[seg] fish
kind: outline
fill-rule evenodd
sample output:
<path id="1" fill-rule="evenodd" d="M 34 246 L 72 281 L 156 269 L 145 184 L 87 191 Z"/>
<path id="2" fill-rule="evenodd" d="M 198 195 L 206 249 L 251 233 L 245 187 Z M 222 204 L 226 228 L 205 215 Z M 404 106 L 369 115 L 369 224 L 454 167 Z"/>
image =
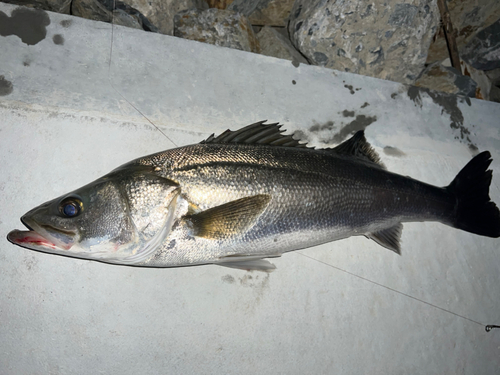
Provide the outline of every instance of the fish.
<path id="1" fill-rule="evenodd" d="M 481 236 L 500 238 L 500 211 L 488 194 L 493 172 L 488 168 L 492 160 L 489 151 L 480 152 L 460 171 L 448 186 L 438 187 L 388 171 L 361 131 L 334 148 L 313 148 L 289 135 L 285 135 L 279 124 L 261 121 L 234 131 L 228 130 L 217 136 L 213 134 L 202 142 L 172 149 L 139 158 L 123 165 L 91 183 L 30 210 L 20 220 L 29 230 L 12 230 L 7 237 L 11 243 L 36 251 L 121 265 L 149 267 L 174 267 L 212 264 L 248 270 L 272 271 L 275 267 L 267 258 L 278 257 L 285 253 L 355 236 L 363 236 L 400 255 L 403 222 L 434 221 Z"/>

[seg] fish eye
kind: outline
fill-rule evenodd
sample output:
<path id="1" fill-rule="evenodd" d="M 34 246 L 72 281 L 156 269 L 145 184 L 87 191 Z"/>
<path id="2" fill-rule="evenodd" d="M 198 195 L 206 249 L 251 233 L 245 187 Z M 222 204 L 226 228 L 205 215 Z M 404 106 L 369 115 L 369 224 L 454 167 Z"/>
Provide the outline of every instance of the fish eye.
<path id="1" fill-rule="evenodd" d="M 81 212 L 83 208 L 83 204 L 81 200 L 77 198 L 73 197 L 70 197 L 66 198 L 60 203 L 59 208 L 60 213 L 64 216 L 70 218 L 78 216 Z"/>

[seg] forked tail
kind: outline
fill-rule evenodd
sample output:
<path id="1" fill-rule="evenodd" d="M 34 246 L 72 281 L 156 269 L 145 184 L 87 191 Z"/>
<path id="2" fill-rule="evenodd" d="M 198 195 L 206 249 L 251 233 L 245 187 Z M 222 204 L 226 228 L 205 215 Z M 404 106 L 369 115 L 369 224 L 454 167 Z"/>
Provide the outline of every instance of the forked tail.
<path id="1" fill-rule="evenodd" d="M 491 237 L 500 237 L 500 212 L 495 203 L 490 200 L 489 193 L 489 188 L 492 178 L 492 171 L 487 169 L 492 161 L 491 155 L 488 151 L 484 151 L 476 156 L 462 169 L 451 183 L 446 189 L 456 198 L 454 219 L 451 224 L 455 227 L 476 234 Z"/>

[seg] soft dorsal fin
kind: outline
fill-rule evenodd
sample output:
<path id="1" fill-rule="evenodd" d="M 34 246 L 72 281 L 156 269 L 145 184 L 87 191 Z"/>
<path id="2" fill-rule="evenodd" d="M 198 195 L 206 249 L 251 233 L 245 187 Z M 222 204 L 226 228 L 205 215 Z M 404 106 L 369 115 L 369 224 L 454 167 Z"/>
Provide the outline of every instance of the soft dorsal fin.
<path id="1" fill-rule="evenodd" d="M 300 143 L 291 136 L 293 135 L 283 135 L 284 130 L 280 130 L 281 126 L 279 123 L 263 124 L 268 120 L 264 120 L 247 126 L 235 131 L 227 130 L 215 138 L 214 133 L 200 144 L 225 144 L 229 143 L 246 144 L 254 144 L 269 145 L 285 147 L 307 148 L 306 143 Z"/>
<path id="2" fill-rule="evenodd" d="M 366 139 L 364 135 L 364 130 L 359 130 L 361 131 L 356 132 L 354 136 L 334 148 L 328 150 L 336 153 L 340 155 L 353 156 L 357 157 L 362 159 L 376 164 L 382 168 L 385 169 L 384 165 L 381 161 L 379 156 Z"/>

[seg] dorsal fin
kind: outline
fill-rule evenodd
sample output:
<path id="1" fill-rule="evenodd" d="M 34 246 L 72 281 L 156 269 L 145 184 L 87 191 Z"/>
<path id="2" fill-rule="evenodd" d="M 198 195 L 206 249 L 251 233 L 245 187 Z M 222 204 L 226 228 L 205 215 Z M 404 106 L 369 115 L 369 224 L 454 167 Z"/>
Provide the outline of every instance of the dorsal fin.
<path id="1" fill-rule="evenodd" d="M 235 131 L 227 130 L 215 138 L 214 134 L 213 134 L 205 140 L 199 143 L 204 144 L 210 143 L 215 144 L 225 144 L 229 143 L 246 144 L 252 144 L 269 145 L 285 147 L 307 148 L 307 143 L 300 143 L 291 136 L 293 135 L 283 135 L 284 130 L 280 130 L 281 126 L 279 123 L 263 124 L 268 120 L 264 120 L 247 126 L 241 129 Z"/>
<path id="2" fill-rule="evenodd" d="M 362 159 L 376 164 L 382 168 L 386 169 L 385 165 L 381 161 L 379 156 L 366 139 L 364 135 L 364 130 L 357 131 L 351 138 L 337 146 L 329 150 L 336 153 L 340 155 L 353 156 L 357 157 Z"/>

